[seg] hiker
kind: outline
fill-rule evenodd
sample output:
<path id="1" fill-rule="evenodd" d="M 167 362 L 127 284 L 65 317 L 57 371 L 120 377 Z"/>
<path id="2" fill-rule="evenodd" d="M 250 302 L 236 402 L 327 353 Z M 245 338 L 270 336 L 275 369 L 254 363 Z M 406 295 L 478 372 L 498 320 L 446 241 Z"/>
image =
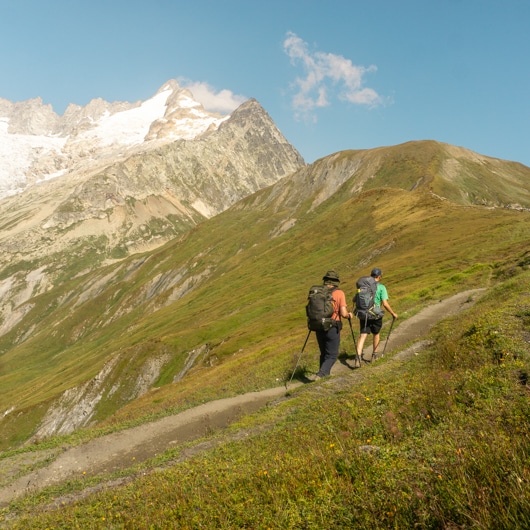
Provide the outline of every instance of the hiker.
<path id="1" fill-rule="evenodd" d="M 360 325 L 360 335 L 357 344 L 357 353 L 359 358 L 366 362 L 371 362 L 363 356 L 363 347 L 368 334 L 373 334 L 373 348 L 372 359 L 376 359 L 378 355 L 377 349 L 380 342 L 380 331 L 382 327 L 384 311 L 380 310 L 383 308 L 392 314 L 393 318 L 397 319 L 398 315 L 394 312 L 388 301 L 388 293 L 386 287 L 381 283 L 382 275 L 381 269 L 376 267 L 371 272 L 371 276 L 375 281 L 377 286 L 374 301 L 376 312 L 381 312 L 381 317 L 371 318 L 365 314 L 358 314 Z"/>
<path id="2" fill-rule="evenodd" d="M 338 357 L 340 342 L 340 332 L 342 328 L 342 323 L 341 318 L 351 319 L 353 315 L 347 308 L 346 298 L 344 293 L 339 287 L 340 280 L 338 274 L 333 270 L 328 270 L 323 278 L 323 284 L 332 289 L 333 307 L 333 313 L 331 317 L 332 323 L 331 327 L 327 330 L 319 330 L 315 331 L 320 352 L 320 366 L 314 380 L 330 375 L 331 369 Z"/>

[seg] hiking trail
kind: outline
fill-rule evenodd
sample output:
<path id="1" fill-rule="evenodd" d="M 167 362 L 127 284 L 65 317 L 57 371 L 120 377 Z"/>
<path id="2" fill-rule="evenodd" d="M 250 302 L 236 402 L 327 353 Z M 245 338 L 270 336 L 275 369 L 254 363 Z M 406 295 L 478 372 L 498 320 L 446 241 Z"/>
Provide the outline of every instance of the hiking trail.
<path id="1" fill-rule="evenodd" d="M 128 468 L 152 458 L 168 449 L 190 441 L 197 440 L 232 423 L 246 414 L 252 413 L 272 402 L 282 399 L 289 399 L 289 393 L 295 388 L 305 384 L 293 380 L 292 384 L 236 396 L 210 402 L 162 419 L 103 436 L 77 446 L 31 452 L 0 459 L 0 499 L 0 507 L 5 507 L 12 501 L 26 494 L 35 493 L 46 487 L 59 484 L 67 480 L 114 472 Z M 376 364 L 393 360 L 403 361 L 418 353 L 427 343 L 423 339 L 437 322 L 471 307 L 486 289 L 475 289 L 465 291 L 427 307 L 408 319 L 396 321 L 386 348 L 385 358 Z M 54 506 L 79 499 L 99 489 L 110 488 L 123 484 L 136 477 L 132 476 L 108 481 L 97 486 L 55 499 Z M 355 369 L 352 359 L 337 361 L 332 370 L 332 377 L 322 381 L 329 386 L 352 374 L 361 375 L 363 370 Z M 178 460 L 181 461 L 221 441 L 214 440 L 200 443 L 184 450 Z M 49 459 L 51 463 L 21 476 L 24 469 L 39 462 L 44 464 Z M 351 340 L 350 329 L 346 325 L 342 332 L 342 341 Z M 410 347 L 390 357 L 391 352 L 402 347 L 411 342 Z M 241 438 L 249 435 L 242 431 L 232 436 Z M 365 351 L 371 351 L 371 344 L 368 339 Z M 384 348 L 386 339 L 382 338 L 380 349 Z M 354 323 L 354 333 L 358 336 L 358 327 Z M 389 325 L 389 319 L 385 318 L 385 326 Z"/>

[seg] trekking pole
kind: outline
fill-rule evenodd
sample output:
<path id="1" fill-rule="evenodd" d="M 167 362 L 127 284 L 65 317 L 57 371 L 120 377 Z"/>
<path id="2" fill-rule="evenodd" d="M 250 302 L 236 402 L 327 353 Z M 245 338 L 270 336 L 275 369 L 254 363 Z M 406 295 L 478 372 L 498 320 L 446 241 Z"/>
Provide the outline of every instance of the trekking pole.
<path id="1" fill-rule="evenodd" d="M 349 319 L 348 318 L 351 331 L 353 341 L 355 349 L 356 355 L 357 360 L 359 364 L 359 367 L 361 367 L 361 360 L 359 354 L 357 350 L 357 346 L 356 341 L 354 335 L 353 327 L 351 321 L 351 319 Z"/>
<path id="2" fill-rule="evenodd" d="M 392 330 L 393 324 L 394 326 L 395 317 L 392 318 L 392 323 L 391 323 L 389 331 L 385 344 L 382 355 L 380 356 L 384 356 L 388 342 Z"/>
<path id="3" fill-rule="evenodd" d="M 286 389 L 289 383 L 290 384 L 293 378 L 304 350 L 310 335 L 311 331 L 310 329 L 306 338 L 303 346 L 301 351 L 294 368 L 290 379 L 288 383 L 286 385 Z"/>

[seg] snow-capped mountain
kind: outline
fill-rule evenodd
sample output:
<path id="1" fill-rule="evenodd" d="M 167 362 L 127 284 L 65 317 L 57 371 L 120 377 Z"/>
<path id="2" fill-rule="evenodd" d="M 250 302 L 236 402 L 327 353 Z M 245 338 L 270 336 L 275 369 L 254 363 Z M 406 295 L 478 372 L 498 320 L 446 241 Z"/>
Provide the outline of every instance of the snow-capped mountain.
<path id="1" fill-rule="evenodd" d="M 19 193 L 33 185 L 65 174 L 77 168 L 81 163 L 85 166 L 115 157 L 125 156 L 135 150 L 153 148 L 155 144 L 159 145 L 181 139 L 192 140 L 208 130 L 214 130 L 229 117 L 207 112 L 188 90 L 180 88 L 177 82 L 172 80 L 167 83 L 151 98 L 146 101 L 133 104 L 120 102 L 111 104 L 99 99 L 92 100 L 85 108 L 71 104 L 61 117 L 54 113 L 50 105 L 44 105 L 39 98 L 20 103 L 14 103 L 0 99 L 0 198 Z"/>
<path id="2" fill-rule="evenodd" d="M 150 100 L 133 103 L 109 103 L 100 99 L 93 100 L 85 107 L 70 105 L 61 117 L 39 99 L 18 103 L 0 100 L 0 268 L 0 337 L 22 319 L 31 306 L 27 301 L 61 283 L 133 254 L 155 249 L 172 239 L 183 237 L 199 223 L 222 212 L 241 199 L 294 172 L 305 165 L 299 153 L 290 145 L 258 102 L 251 98 L 227 116 L 209 113 L 195 100 L 189 91 L 181 89 L 176 81 L 168 81 Z"/>

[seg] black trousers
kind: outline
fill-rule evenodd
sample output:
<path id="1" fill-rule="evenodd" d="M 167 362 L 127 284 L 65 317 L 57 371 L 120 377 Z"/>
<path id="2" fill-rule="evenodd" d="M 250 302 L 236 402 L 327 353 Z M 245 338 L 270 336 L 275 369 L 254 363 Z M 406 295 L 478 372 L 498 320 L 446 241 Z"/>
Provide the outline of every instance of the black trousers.
<path id="1" fill-rule="evenodd" d="M 338 325 L 333 326 L 327 331 L 316 331 L 316 336 L 320 351 L 320 365 L 319 372 L 316 374 L 322 377 L 330 375 L 331 369 L 337 360 L 340 346 L 340 331 L 342 327 L 342 323 L 338 321 Z"/>

